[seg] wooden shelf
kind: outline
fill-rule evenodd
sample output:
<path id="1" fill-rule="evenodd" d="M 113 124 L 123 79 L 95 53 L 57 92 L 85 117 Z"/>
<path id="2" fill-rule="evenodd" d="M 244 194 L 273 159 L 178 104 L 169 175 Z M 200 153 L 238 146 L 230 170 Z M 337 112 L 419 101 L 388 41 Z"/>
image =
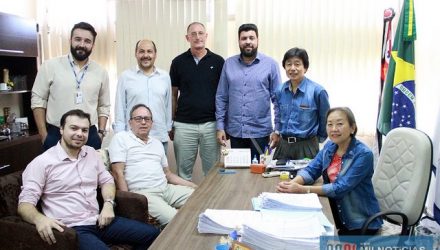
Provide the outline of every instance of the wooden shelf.
<path id="1" fill-rule="evenodd" d="M 0 142 L 0 166 L 7 165 L 11 165 L 8 167 L 0 170 L 0 175 L 4 175 L 10 173 L 20 170 L 22 170 L 37 156 L 42 152 L 42 145 L 40 137 L 37 133 L 34 135 L 13 137 L 9 140 L 4 140 Z"/>
<path id="2" fill-rule="evenodd" d="M 31 90 L 12 90 L 10 91 L 0 91 L 0 95 L 15 94 L 19 94 L 31 92 Z"/>

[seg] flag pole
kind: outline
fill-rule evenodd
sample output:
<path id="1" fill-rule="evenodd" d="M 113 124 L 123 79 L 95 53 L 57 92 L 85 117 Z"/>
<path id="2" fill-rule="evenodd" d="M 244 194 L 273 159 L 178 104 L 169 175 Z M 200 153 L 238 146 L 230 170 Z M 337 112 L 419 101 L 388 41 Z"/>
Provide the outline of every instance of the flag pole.
<path id="1" fill-rule="evenodd" d="M 382 99 L 384 83 L 387 75 L 389 61 L 391 54 L 392 43 L 391 45 L 392 37 L 391 39 L 392 33 L 391 31 L 392 27 L 392 21 L 395 15 L 395 12 L 393 8 L 388 8 L 384 10 L 383 24 L 382 47 L 381 65 L 380 84 L 380 89 L 378 107 L 377 122 L 379 122 L 379 116 L 382 103 Z M 376 139 L 379 155 L 381 150 L 382 144 L 382 135 L 376 125 Z"/>

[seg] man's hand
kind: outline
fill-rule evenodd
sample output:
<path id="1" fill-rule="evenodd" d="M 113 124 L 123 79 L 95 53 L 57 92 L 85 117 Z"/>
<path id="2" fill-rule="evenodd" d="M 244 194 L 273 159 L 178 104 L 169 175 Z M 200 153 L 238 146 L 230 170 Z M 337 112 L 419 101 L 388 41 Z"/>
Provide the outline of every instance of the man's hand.
<path id="1" fill-rule="evenodd" d="M 286 193 L 304 193 L 304 186 L 297 183 L 293 181 L 284 181 L 277 184 L 277 192 Z"/>
<path id="2" fill-rule="evenodd" d="M 281 137 L 280 135 L 273 132 L 272 134 L 271 132 L 270 139 L 270 147 L 273 148 L 277 147 L 279 143 L 280 139 L 281 141 Z"/>
<path id="3" fill-rule="evenodd" d="M 196 183 L 190 182 L 190 184 L 188 186 L 193 188 L 196 189 L 198 188 L 198 185 L 194 184 Z"/>
<path id="4" fill-rule="evenodd" d="M 115 216 L 113 208 L 113 204 L 112 204 L 109 202 L 104 202 L 102 211 L 101 212 L 98 218 L 98 224 L 99 228 L 102 228 L 110 224 L 113 220 Z"/>
<path id="5" fill-rule="evenodd" d="M 60 226 L 66 226 L 61 222 L 56 220 L 45 216 L 40 216 L 35 222 L 36 228 L 39 234 L 43 241 L 47 242 L 50 245 L 55 244 L 56 240 L 52 230 L 52 228 L 56 229 L 60 232 L 64 232 L 64 229 Z"/>
<path id="6" fill-rule="evenodd" d="M 171 127 L 173 128 L 169 131 L 168 132 L 169 137 L 172 142 L 174 139 L 174 127 Z"/>
<path id="7" fill-rule="evenodd" d="M 225 146 L 226 146 L 226 143 L 227 139 L 226 134 L 224 130 L 217 130 L 217 140 L 220 145 Z"/>
<path id="8" fill-rule="evenodd" d="M 48 134 L 47 131 L 43 131 L 45 132 L 41 132 L 40 137 L 42 143 L 43 145 L 46 139 Z"/>

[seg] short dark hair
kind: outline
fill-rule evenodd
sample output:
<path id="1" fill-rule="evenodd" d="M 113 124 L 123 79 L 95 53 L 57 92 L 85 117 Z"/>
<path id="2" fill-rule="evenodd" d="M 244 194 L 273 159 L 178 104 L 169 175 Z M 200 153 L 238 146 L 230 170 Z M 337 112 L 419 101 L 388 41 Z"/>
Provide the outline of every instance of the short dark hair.
<path id="1" fill-rule="evenodd" d="M 140 103 L 141 104 L 137 104 L 133 106 L 130 112 L 130 120 L 132 116 L 134 111 L 141 107 L 147 108 L 146 109 L 150 112 L 151 116 L 151 120 L 153 121 L 153 115 L 151 110 L 147 105 Z"/>
<path id="2" fill-rule="evenodd" d="M 190 27 L 196 24 L 202 25 L 201 26 L 205 29 L 206 29 L 203 23 L 199 22 L 194 22 L 190 23 L 187 27 L 187 33 L 189 31 Z"/>
<path id="3" fill-rule="evenodd" d="M 72 38 L 74 30 L 76 29 L 80 29 L 87 30 L 91 32 L 93 36 L 93 41 L 97 40 L 96 39 L 97 33 L 92 25 L 86 22 L 81 22 L 74 25 L 71 31 L 71 38 Z"/>
<path id="4" fill-rule="evenodd" d="M 153 44 L 154 52 L 157 52 L 157 49 L 155 44 L 154 41 L 145 39 L 137 41 L 135 49 L 135 52 L 137 52 L 138 46 L 141 41 L 149 41 Z"/>
<path id="5" fill-rule="evenodd" d="M 256 25 L 251 23 L 245 23 L 247 24 L 243 24 L 239 27 L 238 32 L 238 38 L 240 38 L 241 31 L 242 32 L 251 31 L 255 31 L 255 32 L 258 39 L 258 29 Z"/>
<path id="6" fill-rule="evenodd" d="M 286 61 L 290 59 L 290 58 L 297 57 L 301 59 L 303 63 L 305 69 L 308 69 L 309 67 L 309 58 L 307 53 L 306 50 L 301 48 L 296 47 L 288 50 L 284 55 L 282 62 L 282 66 L 285 67 L 285 65 Z"/>
<path id="7" fill-rule="evenodd" d="M 75 109 L 71 110 L 62 115 L 60 122 L 60 127 L 63 128 L 66 122 L 67 117 L 72 116 L 76 116 L 82 119 L 87 119 L 89 123 L 89 125 L 91 124 L 90 115 L 82 110 L 78 109 Z"/>
<path id="8" fill-rule="evenodd" d="M 357 126 L 354 114 L 353 113 L 350 108 L 346 107 L 333 107 L 335 108 L 330 108 L 327 112 L 326 116 L 326 120 L 327 120 L 329 115 L 334 112 L 339 111 L 345 114 L 346 116 L 350 127 L 354 126 L 355 128 L 354 132 L 351 135 L 351 137 L 355 137 L 357 133 Z"/>

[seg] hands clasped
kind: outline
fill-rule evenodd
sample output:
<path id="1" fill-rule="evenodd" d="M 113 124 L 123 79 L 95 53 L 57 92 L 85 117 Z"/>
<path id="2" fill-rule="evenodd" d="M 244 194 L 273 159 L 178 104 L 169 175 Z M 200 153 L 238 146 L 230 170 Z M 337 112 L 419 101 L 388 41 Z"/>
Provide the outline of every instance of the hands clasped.
<path id="1" fill-rule="evenodd" d="M 277 192 L 288 193 L 302 193 L 303 187 L 304 186 L 293 181 L 284 181 L 277 184 Z"/>

